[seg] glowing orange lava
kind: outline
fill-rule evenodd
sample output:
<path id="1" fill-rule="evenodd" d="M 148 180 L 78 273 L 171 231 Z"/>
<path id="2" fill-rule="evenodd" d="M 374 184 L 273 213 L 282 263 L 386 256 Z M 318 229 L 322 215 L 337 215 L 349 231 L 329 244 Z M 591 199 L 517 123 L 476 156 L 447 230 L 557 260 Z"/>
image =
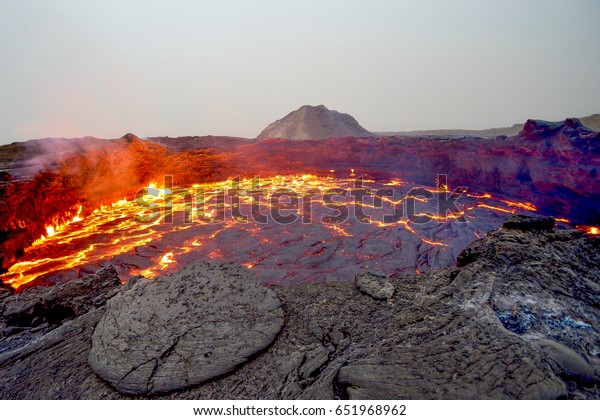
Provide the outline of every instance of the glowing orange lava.
<path id="1" fill-rule="evenodd" d="M 31 246 L 37 245 L 41 243 L 48 238 L 55 236 L 57 232 L 61 230 L 65 227 L 73 223 L 80 222 L 84 218 L 80 217 L 82 210 L 82 206 L 79 204 L 76 215 L 68 222 L 63 224 L 59 224 L 49 225 L 45 227 L 46 235 L 43 235 L 34 242 Z"/>
<path id="2" fill-rule="evenodd" d="M 596 226 L 589 226 L 581 225 L 577 225 L 576 228 L 590 235 L 600 235 L 600 227 Z"/>
<path id="3" fill-rule="evenodd" d="M 164 268 L 170 264 L 175 262 L 174 258 L 173 260 L 174 255 L 173 252 L 169 252 L 163 256 L 160 261 L 159 264 Z"/>
<path id="4" fill-rule="evenodd" d="M 151 182 L 134 200 L 121 199 L 111 205 L 99 207 L 82 219 L 82 207 L 72 211 L 75 216 L 65 225 L 50 224 L 46 229 L 47 233 L 26 250 L 25 257 L 12 266 L 1 279 L 15 288 L 62 271 L 76 270 L 78 275 L 85 266 L 117 262 L 125 279 L 140 274 L 149 277 L 176 270 L 198 258 L 219 260 L 231 257 L 231 252 L 221 248 L 220 238 L 230 238 L 227 243 L 236 245 L 237 235 L 257 240 L 245 253 L 233 254 L 239 263 L 256 270 L 268 263 L 267 269 L 277 268 L 282 264 L 265 253 L 265 249 L 287 247 L 286 232 L 273 234 L 281 237 L 265 235 L 265 226 L 252 220 L 246 220 L 240 210 L 260 204 L 261 214 L 272 214 L 272 210 L 279 205 L 280 212 L 298 216 L 298 232 L 312 232 L 325 238 L 301 249 L 299 258 L 311 258 L 318 261 L 328 255 L 324 248 L 329 244 L 338 243 L 341 255 L 353 255 L 368 260 L 376 258 L 369 254 L 360 257 L 358 247 L 365 240 L 379 235 L 379 230 L 386 231 L 393 237 L 401 233 L 408 235 L 418 248 L 427 249 L 451 250 L 452 233 L 441 229 L 425 229 L 417 223 L 405 218 L 392 222 L 384 222 L 382 216 L 385 209 L 401 208 L 411 187 L 400 179 L 378 182 L 368 179 L 364 180 L 364 189 L 383 187 L 396 187 L 405 193 L 399 196 L 382 196 L 378 203 L 372 199 L 356 204 L 360 210 L 366 212 L 365 220 L 321 223 L 319 217 L 351 202 L 350 196 L 335 197 L 331 191 L 350 191 L 359 178 L 352 168 L 349 178 L 339 179 L 305 174 L 260 178 L 260 198 L 254 194 L 258 192 L 253 180 L 243 179 L 234 187 L 231 181 L 213 182 L 172 190 Z M 439 215 L 433 213 L 427 198 L 416 196 L 414 201 L 422 207 L 416 215 L 429 216 L 433 227 L 464 218 L 473 219 L 476 210 L 491 220 L 498 217 L 495 213 L 515 213 L 517 209 L 532 211 L 536 208 L 528 203 L 496 199 L 486 192 L 478 195 L 466 194 L 467 202 L 454 213 Z M 288 208 L 290 201 L 276 201 L 277 195 L 287 193 L 301 197 L 311 197 L 315 208 Z M 232 191 L 239 202 L 223 202 L 218 199 L 224 191 Z M 170 211 L 176 221 L 171 224 L 165 222 L 165 209 Z M 303 218 L 313 214 L 315 219 L 311 223 L 316 226 L 307 227 Z M 430 190 L 440 193 L 448 192 L 444 185 Z M 589 233 L 598 235 L 598 228 L 591 227 Z M 193 196 L 193 202 L 187 202 L 181 197 Z M 375 259 L 368 265 L 376 268 L 378 263 Z M 479 236 L 479 229 L 473 229 L 472 236 Z M 230 217 L 218 219 L 226 211 Z M 289 241 L 301 241 L 301 236 Z"/>

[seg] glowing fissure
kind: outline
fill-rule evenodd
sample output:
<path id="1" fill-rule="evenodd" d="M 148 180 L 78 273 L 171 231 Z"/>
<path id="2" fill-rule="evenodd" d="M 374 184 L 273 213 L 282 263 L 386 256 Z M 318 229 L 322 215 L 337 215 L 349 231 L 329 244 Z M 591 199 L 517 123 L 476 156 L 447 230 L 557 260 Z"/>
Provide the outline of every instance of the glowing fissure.
<path id="1" fill-rule="evenodd" d="M 16 288 L 36 280 L 44 281 L 56 274 L 70 272 L 74 277 L 108 264 L 116 265 L 123 281 L 134 275 L 152 276 L 174 271 L 197 260 L 232 260 L 256 271 L 263 281 L 269 283 L 295 283 L 314 280 L 320 275 L 333 279 L 336 271 L 348 270 L 377 269 L 390 273 L 410 270 L 415 271 L 450 264 L 464 245 L 452 231 L 465 228 L 470 241 L 495 228 L 506 213 L 515 213 L 516 209 L 534 211 L 532 204 L 495 199 L 489 194 L 466 194 L 458 203 L 458 211 L 442 215 L 434 212 L 436 199 L 414 198 L 417 216 L 430 216 L 429 222 L 421 224 L 409 219 L 386 220 L 386 216 L 404 208 L 411 186 L 398 178 L 387 181 L 363 180 L 362 191 L 372 194 L 381 188 L 393 187 L 394 195 L 380 197 L 380 203 L 368 199 L 355 202 L 344 193 L 355 189 L 356 173 L 352 172 L 347 179 L 309 175 L 277 176 L 260 179 L 260 189 L 252 179 L 196 184 L 189 188 L 169 188 L 152 183 L 133 200 L 122 199 L 111 205 L 100 207 L 82 219 L 80 206 L 70 223 L 49 227 L 47 234 L 27 249 L 24 258 L 12 266 L 2 280 Z M 404 251 L 417 254 L 416 262 L 401 262 Z M 351 203 L 352 213 L 344 221 L 335 218 Z M 446 185 L 426 190 L 435 195 L 449 192 Z M 224 191 L 237 199 L 229 201 L 222 199 Z M 309 206 L 302 199 L 298 202 L 293 197 L 310 198 Z M 335 258 L 343 259 L 344 263 L 332 263 Z M 169 214 L 173 223 L 164 222 Z"/>
<path id="2" fill-rule="evenodd" d="M 82 205 L 77 206 L 76 214 L 71 220 L 61 224 L 59 223 L 53 223 L 45 226 L 46 234 L 41 236 L 37 240 L 33 242 L 32 247 L 40 244 L 48 238 L 55 236 L 57 232 L 61 230 L 65 227 L 73 223 L 80 222 L 84 218 L 80 217 L 82 210 Z M 73 211 L 68 212 L 73 214 Z"/>

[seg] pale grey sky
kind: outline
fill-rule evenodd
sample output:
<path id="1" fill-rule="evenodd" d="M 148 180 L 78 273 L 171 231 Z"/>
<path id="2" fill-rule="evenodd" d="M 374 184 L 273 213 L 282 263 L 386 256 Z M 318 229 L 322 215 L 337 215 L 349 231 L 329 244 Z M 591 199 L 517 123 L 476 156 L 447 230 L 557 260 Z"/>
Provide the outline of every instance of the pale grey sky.
<path id="1" fill-rule="evenodd" d="M 66 1 L 0 0 L 0 144 L 40 137 L 77 137 L 88 135 L 113 138 L 130 131 L 140 136 L 227 135 L 254 137 L 270 122 L 305 104 L 325 104 L 328 108 L 352 114 L 365 128 L 374 131 L 450 128 L 489 128 L 521 122 L 530 117 L 554 120 L 600 112 L 600 0 L 408 1 L 391 0 L 297 1 L 275 0 L 266 1 Z"/>

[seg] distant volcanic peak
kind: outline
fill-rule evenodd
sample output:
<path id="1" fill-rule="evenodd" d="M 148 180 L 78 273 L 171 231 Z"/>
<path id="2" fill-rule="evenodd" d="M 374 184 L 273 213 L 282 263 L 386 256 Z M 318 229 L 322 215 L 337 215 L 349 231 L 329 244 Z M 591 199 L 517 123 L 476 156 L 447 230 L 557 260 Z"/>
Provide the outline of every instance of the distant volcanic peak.
<path id="1" fill-rule="evenodd" d="M 282 138 L 294 140 L 315 140 L 331 138 L 350 137 L 374 137 L 374 134 L 363 128 L 351 115 L 330 110 L 323 105 L 314 106 L 304 105 L 283 118 L 272 123 L 258 135 L 257 139 L 276 138 Z"/>
<path id="2" fill-rule="evenodd" d="M 120 137 L 124 139 L 128 142 L 130 142 L 134 140 L 140 140 L 140 138 L 134 134 L 130 133 L 128 133 Z"/>

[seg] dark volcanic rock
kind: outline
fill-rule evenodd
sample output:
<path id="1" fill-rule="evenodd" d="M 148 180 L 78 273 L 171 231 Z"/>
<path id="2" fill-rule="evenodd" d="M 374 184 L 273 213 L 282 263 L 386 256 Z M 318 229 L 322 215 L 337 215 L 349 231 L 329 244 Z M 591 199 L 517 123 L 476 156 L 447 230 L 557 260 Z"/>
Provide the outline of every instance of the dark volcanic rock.
<path id="1" fill-rule="evenodd" d="M 394 287 L 388 279 L 384 276 L 371 273 L 364 273 L 356 276 L 355 281 L 358 290 L 372 297 L 372 298 L 382 300 L 391 298 L 394 293 Z"/>
<path id="2" fill-rule="evenodd" d="M 121 288 L 121 283 L 114 266 L 108 266 L 91 275 L 65 283 L 58 284 L 53 287 L 47 287 L 41 286 L 28 288 L 18 293 L 3 292 L 0 288 L 0 336 L 11 337 L 0 341 L 0 353 L 6 353 L 19 348 L 61 325 L 103 306 L 105 302 L 117 293 Z"/>
<path id="3" fill-rule="evenodd" d="M 185 137 L 150 137 L 148 140 L 161 145 L 168 147 L 170 151 L 194 150 L 199 149 L 213 149 L 226 152 L 234 151 L 240 145 L 255 143 L 257 139 L 249 139 L 224 136 L 189 136 Z"/>
<path id="4" fill-rule="evenodd" d="M 272 291 L 256 283 L 248 270 L 232 264 L 213 264 L 199 263 L 172 275 L 159 277 L 152 281 L 141 280 L 128 290 L 118 295 L 108 303 L 106 313 L 96 328 L 89 360 L 92 369 L 121 392 L 133 394 L 161 393 L 196 385 L 225 374 L 267 347 L 278 334 L 283 324 L 283 314 L 280 301 Z"/>
<path id="5" fill-rule="evenodd" d="M 556 370 L 558 374 L 572 380 L 586 384 L 593 384 L 595 380 L 594 370 L 586 360 L 580 355 L 571 349 L 564 345 L 552 340 L 541 339 L 539 343 L 546 354 L 550 362 L 556 364 Z"/>
<path id="6" fill-rule="evenodd" d="M 580 139 L 585 136 L 593 135 L 593 131 L 583 125 L 579 119 L 574 118 L 570 118 L 560 122 L 552 122 L 536 120 L 527 120 L 520 134 L 523 138 L 536 140 L 540 138 L 545 139 L 551 139 L 545 143 L 550 146 L 554 146 L 562 141 L 569 141 L 571 145 L 576 146 L 580 143 Z"/>
<path id="7" fill-rule="evenodd" d="M 427 277 L 420 276 L 411 286 L 405 280 L 396 285 L 398 296 L 414 296 L 411 305 L 400 310 L 401 315 L 387 321 L 401 331 L 393 340 L 398 345 L 389 347 L 385 345 L 370 354 L 361 351 L 338 372 L 338 386 L 344 387 L 350 398 L 388 398 L 393 395 L 404 398 L 547 398 L 584 396 L 598 398 L 597 371 L 599 365 L 596 353 L 599 346 L 600 308 L 597 291 L 600 286 L 600 261 L 593 241 L 558 231 L 549 233 L 507 230 L 494 232 L 474 245 L 471 263 L 455 271 L 439 271 Z"/>
<path id="8" fill-rule="evenodd" d="M 40 323 L 47 322 L 53 325 L 58 325 L 62 323 L 63 319 L 80 316 L 92 309 L 105 303 L 108 299 L 116 294 L 121 284 L 116 270 L 112 265 L 99 270 L 94 274 L 82 278 L 59 284 L 51 288 L 41 287 L 33 288 L 22 293 L 17 293 L 5 300 L 3 316 L 9 326 L 30 327 L 35 320 Z"/>
<path id="9" fill-rule="evenodd" d="M 0 297 L 0 368 L 2 375 L 0 382 L 0 395 L 4 398 L 25 398 L 24 394 L 30 392 L 30 398 L 57 398 L 66 399 L 74 397 L 73 390 L 64 385 L 69 383 L 80 384 L 90 377 L 91 371 L 72 361 L 87 358 L 93 331 L 104 310 L 103 304 L 122 287 L 113 267 L 106 267 L 95 274 L 64 284 L 60 284 L 53 287 L 32 287 L 18 293 Z"/>
<path id="10" fill-rule="evenodd" d="M 378 300 L 358 290 L 353 282 L 306 283 L 296 287 L 273 287 L 283 304 L 285 325 L 267 350 L 211 381 L 159 397 L 195 399 L 352 398 L 406 399 L 411 398 L 453 398 L 474 399 L 497 398 L 599 398 L 600 265 L 599 242 L 575 230 L 518 230 L 506 229 L 492 232 L 468 248 L 469 262 L 461 267 L 389 279 L 396 293 L 388 300 Z M 170 381 L 185 375 L 168 359 L 185 357 L 205 345 L 176 349 L 189 339 L 172 340 L 180 332 L 191 331 L 199 319 L 184 313 L 183 302 L 188 302 L 187 312 L 209 295 L 206 288 L 194 287 L 193 275 L 185 280 L 185 274 L 159 279 L 154 296 L 142 292 L 153 284 L 141 279 L 114 298 L 97 330 L 93 351 L 102 359 L 132 359 L 143 352 L 159 359 L 163 353 L 166 363 L 148 363 L 158 367 L 152 378 L 161 378 L 167 367 Z M 126 398 L 97 377 L 86 362 L 91 346 L 91 329 L 106 309 L 102 306 L 72 320 L 0 358 L 0 396 L 6 398 Z M 217 294 L 222 293 L 223 299 L 214 303 L 225 316 L 244 299 L 245 294 L 218 288 L 221 283 L 214 285 Z M 162 326 L 180 306 L 179 326 Z M 259 314 L 244 319 L 251 331 L 262 318 Z M 115 342 L 98 347 L 98 336 L 114 337 Z M 207 370 L 191 367 L 186 375 L 201 375 Z M 133 345 L 122 347 L 130 354 L 113 353 L 125 341 Z M 232 324 L 217 325 L 232 332 Z"/>
<path id="11" fill-rule="evenodd" d="M 292 112 L 283 118 L 272 123 L 268 126 L 258 135 L 257 139 L 280 138 L 295 140 L 315 140 L 350 136 L 357 137 L 374 137 L 374 135 L 360 126 L 358 122 L 350 115 L 327 109 L 324 105 L 314 106 L 305 105 L 297 110 Z"/>
<path id="12" fill-rule="evenodd" d="M 516 215 L 512 216 L 509 216 L 504 223 L 503 227 L 507 229 L 514 229 L 526 231 L 531 230 L 542 230 L 549 231 L 553 229 L 555 224 L 555 219 L 551 217 L 540 217 L 520 215 Z"/>

